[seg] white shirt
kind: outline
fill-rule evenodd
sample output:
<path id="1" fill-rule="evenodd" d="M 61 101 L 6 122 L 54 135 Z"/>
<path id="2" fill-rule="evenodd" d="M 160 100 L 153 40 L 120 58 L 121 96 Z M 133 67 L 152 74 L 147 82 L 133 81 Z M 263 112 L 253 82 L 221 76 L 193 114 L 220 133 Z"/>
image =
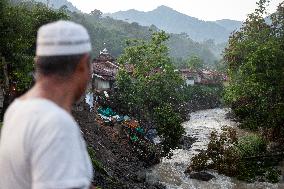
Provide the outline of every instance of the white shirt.
<path id="1" fill-rule="evenodd" d="M 92 167 L 89 156 L 86 150 L 86 145 L 83 139 L 78 125 L 71 115 L 51 101 L 43 99 L 30 99 L 26 100 L 15 100 L 8 109 L 5 115 L 3 127 L 1 132 L 0 145 L 0 189 L 47 189 L 88 188 L 92 178 Z"/>

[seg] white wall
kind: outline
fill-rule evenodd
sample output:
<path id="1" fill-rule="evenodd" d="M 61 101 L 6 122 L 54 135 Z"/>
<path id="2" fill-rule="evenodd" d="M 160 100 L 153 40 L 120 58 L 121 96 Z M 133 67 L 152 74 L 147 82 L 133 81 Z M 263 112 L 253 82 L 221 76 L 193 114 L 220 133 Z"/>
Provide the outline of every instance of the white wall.
<path id="1" fill-rule="evenodd" d="M 186 82 L 187 86 L 190 85 L 194 85 L 195 81 L 194 83 L 194 79 L 186 79 Z"/>
<path id="2" fill-rule="evenodd" d="M 103 80 L 96 78 L 95 79 L 95 88 L 96 90 L 109 89 L 110 87 L 110 82 L 108 81 Z"/>

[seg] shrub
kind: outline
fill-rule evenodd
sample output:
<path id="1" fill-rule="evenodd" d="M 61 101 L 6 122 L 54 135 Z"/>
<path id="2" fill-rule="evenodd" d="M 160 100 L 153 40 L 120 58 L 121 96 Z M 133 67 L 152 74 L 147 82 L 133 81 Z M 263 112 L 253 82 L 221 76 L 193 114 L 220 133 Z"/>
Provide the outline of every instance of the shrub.
<path id="1" fill-rule="evenodd" d="M 220 83 L 220 85 L 211 85 L 207 86 L 205 85 L 201 85 L 187 86 L 184 91 L 185 98 L 192 110 L 192 111 L 202 109 L 206 109 L 219 107 L 223 102 L 222 97 L 223 91 L 223 87 Z"/>
<path id="2" fill-rule="evenodd" d="M 135 40 L 128 41 L 128 45 L 118 60 L 119 64 L 126 67 L 130 64 L 134 70 L 130 72 L 126 69 L 120 69 L 116 79 L 117 88 L 116 97 L 116 104 L 126 112 L 136 118 L 145 129 L 155 128 L 158 130 L 158 134 L 164 138 L 164 146 L 165 152 L 176 147 L 180 139 L 183 132 L 183 129 L 181 125 L 181 113 L 179 110 L 183 103 L 183 99 L 181 93 L 182 87 L 184 83 L 180 75 L 176 72 L 174 67 L 168 54 L 168 49 L 165 43 L 169 36 L 164 33 L 166 32 L 161 32 L 157 33 L 153 33 L 151 41 Z"/>
<path id="3" fill-rule="evenodd" d="M 208 169 L 212 169 L 216 170 L 220 173 L 228 176 L 232 176 L 236 177 L 241 180 L 244 180 L 248 182 L 252 182 L 256 180 L 262 180 L 272 182 L 277 182 L 279 179 L 279 172 L 273 167 L 278 164 L 279 159 L 274 159 L 271 157 L 266 157 L 266 142 L 263 138 L 256 134 L 252 134 L 242 137 L 238 139 L 236 135 L 236 131 L 231 128 L 223 128 L 222 133 L 218 135 L 216 131 L 211 133 L 210 140 L 207 150 L 201 152 L 197 155 L 192 158 L 192 161 L 187 171 L 187 172 L 194 171 L 200 171 Z"/>
<path id="4" fill-rule="evenodd" d="M 163 146 L 164 151 L 167 153 L 173 148 L 178 146 L 181 136 L 185 133 L 184 129 L 181 124 L 182 120 L 179 115 L 179 114 L 175 113 L 173 109 L 170 105 L 166 104 L 165 104 L 160 107 L 155 108 L 154 111 L 154 120 L 157 125 L 159 125 L 158 129 L 157 127 L 158 134 L 162 136 L 163 140 L 162 144 Z"/>
<path id="5" fill-rule="evenodd" d="M 271 21 L 270 23 L 265 20 L 266 4 L 270 1 L 266 0 L 259 0 L 258 4 L 259 6 L 254 13 L 250 14 L 239 31 L 233 33 L 230 37 L 228 46 L 224 53 L 224 59 L 228 67 L 228 74 L 230 78 L 230 85 L 226 88 L 225 97 L 226 101 L 232 105 L 232 109 L 240 120 L 243 127 L 255 130 L 262 128 L 274 128 L 283 130 L 284 114 L 284 92 L 283 88 L 284 80 L 284 50 L 283 46 L 284 38 L 283 20 L 284 16 L 284 2 L 280 3 L 276 12 L 270 16 Z"/>
<path id="6" fill-rule="evenodd" d="M 266 141 L 261 137 L 259 135 L 253 134 L 249 134 L 251 135 L 244 136 L 238 139 L 238 142 L 237 147 L 242 157 L 246 157 L 253 156 L 258 154 L 265 153 L 266 149 L 266 145 L 267 145 Z"/>

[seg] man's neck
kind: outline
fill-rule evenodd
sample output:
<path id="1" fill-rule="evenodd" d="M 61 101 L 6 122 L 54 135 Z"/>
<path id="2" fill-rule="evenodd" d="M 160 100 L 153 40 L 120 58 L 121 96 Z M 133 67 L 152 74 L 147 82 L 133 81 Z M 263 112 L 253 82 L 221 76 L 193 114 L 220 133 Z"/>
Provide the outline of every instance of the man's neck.
<path id="1" fill-rule="evenodd" d="M 51 79 L 46 79 L 42 80 L 38 80 L 33 88 L 26 93 L 26 94 L 21 97 L 21 99 L 42 98 L 50 100 L 57 104 L 59 106 L 66 110 L 67 112 L 71 113 L 72 105 L 75 101 L 75 99 L 73 91 L 74 90 L 70 84 L 65 82 L 59 82 L 55 80 Z"/>

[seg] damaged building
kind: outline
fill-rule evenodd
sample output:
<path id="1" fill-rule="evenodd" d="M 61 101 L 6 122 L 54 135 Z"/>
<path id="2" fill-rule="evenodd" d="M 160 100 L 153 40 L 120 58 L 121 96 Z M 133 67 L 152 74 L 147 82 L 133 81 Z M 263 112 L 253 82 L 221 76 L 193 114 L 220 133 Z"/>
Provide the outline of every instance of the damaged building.
<path id="1" fill-rule="evenodd" d="M 226 82 L 228 79 L 226 75 L 215 71 L 209 70 L 202 70 L 196 71 L 198 70 L 184 69 L 180 69 L 179 71 L 182 77 L 185 81 L 187 85 L 197 85 L 195 84 L 204 85 L 214 85 Z"/>
<path id="2" fill-rule="evenodd" d="M 119 67 L 114 57 L 109 54 L 106 48 L 102 51 L 101 51 L 99 55 L 94 59 L 92 64 L 93 68 L 93 78 L 92 76 L 93 89 L 100 91 L 105 91 L 109 90 L 114 86 L 116 75 L 119 69 Z"/>

